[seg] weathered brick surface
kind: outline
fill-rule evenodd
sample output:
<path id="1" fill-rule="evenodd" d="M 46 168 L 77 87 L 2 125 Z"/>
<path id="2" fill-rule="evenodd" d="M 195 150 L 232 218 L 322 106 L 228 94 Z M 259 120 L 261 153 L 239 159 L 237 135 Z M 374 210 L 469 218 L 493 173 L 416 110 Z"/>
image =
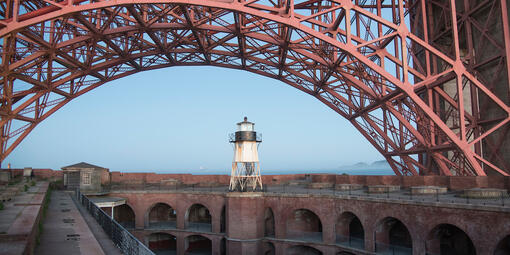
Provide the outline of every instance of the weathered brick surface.
<path id="1" fill-rule="evenodd" d="M 471 239 L 476 248 L 477 254 L 486 255 L 492 254 L 498 242 L 510 233 L 510 212 L 506 211 L 490 210 L 484 207 L 456 208 L 449 205 L 441 205 L 409 204 L 401 201 L 390 202 L 367 200 L 345 199 L 328 196 L 289 196 L 271 195 L 239 196 L 230 194 L 214 193 L 153 193 L 141 192 L 137 193 L 115 193 L 111 196 L 126 197 L 130 206 L 136 211 L 136 225 L 138 229 L 134 232 L 142 240 L 146 240 L 148 235 L 154 231 L 143 230 L 144 224 L 148 221 L 147 215 L 152 205 L 161 202 L 171 205 L 177 212 L 177 230 L 164 231 L 178 237 L 178 247 L 184 246 L 186 236 L 190 235 L 185 228 L 186 214 L 192 204 L 199 203 L 209 208 L 212 216 L 213 233 L 203 234 L 213 241 L 213 254 L 220 254 L 220 242 L 223 237 L 228 238 L 227 245 L 228 254 L 260 254 L 264 242 L 270 242 L 274 245 L 276 254 L 285 254 L 285 250 L 290 246 L 303 243 L 298 241 L 288 240 L 287 233 L 289 220 L 296 209 L 308 209 L 318 216 L 322 225 L 322 243 L 304 243 L 310 246 L 314 247 L 326 254 L 335 254 L 342 250 L 335 243 L 337 224 L 341 224 L 341 215 L 346 212 L 352 213 L 360 219 L 365 232 L 365 247 L 368 252 L 373 252 L 375 248 L 374 237 L 380 242 L 384 242 L 383 234 L 375 234 L 377 229 L 386 219 L 390 217 L 400 220 L 407 228 L 412 238 L 414 254 L 424 254 L 427 248 L 427 242 L 434 227 L 440 224 L 451 224 L 463 230 Z M 275 230 L 275 238 L 264 237 L 264 212 L 267 207 L 271 208 L 274 214 Z M 221 233 L 219 229 L 222 206 L 226 206 L 227 218 L 227 233 Z"/>

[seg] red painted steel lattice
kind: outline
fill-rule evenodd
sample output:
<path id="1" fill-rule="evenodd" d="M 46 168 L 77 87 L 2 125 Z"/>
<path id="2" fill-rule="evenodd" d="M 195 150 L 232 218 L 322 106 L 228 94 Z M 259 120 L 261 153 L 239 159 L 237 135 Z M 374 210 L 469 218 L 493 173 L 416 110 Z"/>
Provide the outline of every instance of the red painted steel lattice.
<path id="1" fill-rule="evenodd" d="M 0 1 L 1 71 L 1 161 L 5 158 L 39 123 L 71 100 L 109 81 L 142 71 L 171 66 L 210 65 L 244 70 L 280 80 L 315 97 L 350 121 L 384 156 L 398 175 L 484 175 L 495 173 L 506 175 L 510 173 L 509 158 L 505 153 L 510 144 L 507 134 L 509 127 L 509 79 L 510 35 L 506 0 L 474 1 L 430 0 L 238 0 L 19 0 Z"/>

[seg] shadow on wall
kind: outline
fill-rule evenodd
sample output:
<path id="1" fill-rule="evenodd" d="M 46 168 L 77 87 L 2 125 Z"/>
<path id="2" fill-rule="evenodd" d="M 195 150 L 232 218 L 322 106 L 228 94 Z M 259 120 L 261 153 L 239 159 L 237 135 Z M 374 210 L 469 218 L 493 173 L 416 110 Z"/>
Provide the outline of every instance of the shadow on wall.
<path id="1" fill-rule="evenodd" d="M 199 231 L 210 232 L 212 231 L 212 218 L 209 211 L 204 205 L 200 204 L 193 204 L 189 209 L 187 213 L 187 217 L 186 222 L 187 224 L 185 228 Z"/>
<path id="2" fill-rule="evenodd" d="M 154 229 L 161 228 L 165 229 L 170 228 L 176 228 L 177 217 L 176 212 L 172 207 L 165 203 L 156 203 L 150 210 L 148 217 L 148 228 Z"/>
<path id="3" fill-rule="evenodd" d="M 150 234 L 148 242 L 149 246 L 149 249 L 157 254 L 175 254 L 177 245 L 176 244 L 176 237 L 170 234 L 166 233 L 152 233 L 154 234 Z"/>
<path id="4" fill-rule="evenodd" d="M 318 242 L 322 241 L 322 225 L 320 220 L 318 216 L 313 212 L 307 209 L 298 209 L 293 212 L 287 221 L 287 238 L 292 239 L 308 241 L 314 241 Z"/>
<path id="5" fill-rule="evenodd" d="M 303 245 L 295 245 L 297 246 L 292 246 L 287 250 L 286 255 L 322 255 L 322 252 L 312 247 Z"/>
<path id="6" fill-rule="evenodd" d="M 391 217 L 387 217 L 379 222 L 377 226 L 375 235 L 376 239 L 376 253 L 401 254 L 412 254 L 412 239 L 408 230 L 406 226 L 399 220 L 395 218 Z"/>
<path id="7" fill-rule="evenodd" d="M 191 235 L 186 238 L 185 245 L 185 255 L 202 255 L 211 254 L 212 252 L 212 244 L 211 240 L 203 236 L 199 235 Z"/>
<path id="8" fill-rule="evenodd" d="M 114 219 L 121 225 L 125 228 L 128 229 L 134 229 L 135 227 L 135 214 L 133 210 L 129 205 L 125 204 L 115 207 L 114 214 Z"/>
<path id="9" fill-rule="evenodd" d="M 428 254 L 436 254 L 461 255 L 475 255 L 476 253 L 475 248 L 471 240 L 464 231 L 457 227 L 453 225 L 447 224 L 441 224 L 432 229 L 427 238 L 426 245 L 426 249 Z"/>

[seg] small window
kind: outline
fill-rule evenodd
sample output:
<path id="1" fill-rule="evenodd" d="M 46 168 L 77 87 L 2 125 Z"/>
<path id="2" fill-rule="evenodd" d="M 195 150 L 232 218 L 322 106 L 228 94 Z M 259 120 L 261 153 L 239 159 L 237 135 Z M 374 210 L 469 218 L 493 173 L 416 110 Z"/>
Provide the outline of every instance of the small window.
<path id="1" fill-rule="evenodd" d="M 91 184 L 91 174 L 89 173 L 84 173 L 82 177 L 83 177 L 82 182 L 82 183 L 87 185 Z"/>

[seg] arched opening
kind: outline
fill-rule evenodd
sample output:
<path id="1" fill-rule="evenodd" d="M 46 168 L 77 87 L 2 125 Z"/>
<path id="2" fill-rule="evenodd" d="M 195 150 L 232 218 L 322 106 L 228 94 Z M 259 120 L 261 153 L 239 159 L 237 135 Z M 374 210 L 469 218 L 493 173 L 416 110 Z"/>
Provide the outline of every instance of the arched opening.
<path id="1" fill-rule="evenodd" d="M 287 221 L 287 230 L 286 234 L 287 238 L 301 240 L 318 242 L 322 242 L 322 225 L 319 217 L 313 212 L 307 209 L 298 209 L 293 212 L 290 216 Z"/>
<path id="2" fill-rule="evenodd" d="M 387 217 L 379 222 L 377 226 L 375 235 L 376 243 L 376 253 L 381 254 L 412 254 L 412 239 L 408 230 L 406 226 L 399 220 L 391 217 Z"/>
<path id="3" fill-rule="evenodd" d="M 336 226 L 336 242 L 342 245 L 364 249 L 364 229 L 361 222 L 357 216 L 350 212 L 344 212 L 339 216 Z"/>
<path id="4" fill-rule="evenodd" d="M 264 236 L 269 237 L 274 237 L 275 235 L 275 226 L 274 215 L 272 209 L 269 207 L 265 209 L 264 218 Z"/>
<path id="5" fill-rule="evenodd" d="M 312 247 L 303 245 L 294 245 L 296 246 L 292 246 L 287 249 L 286 255 L 322 255 L 322 252 Z"/>
<path id="6" fill-rule="evenodd" d="M 126 204 L 125 204 L 118 206 L 114 207 L 114 219 L 121 225 L 125 228 L 128 229 L 134 229 L 135 227 L 135 214 L 131 207 Z"/>
<path id="7" fill-rule="evenodd" d="M 494 255 L 509 255 L 510 253 L 510 235 L 508 235 L 498 243 L 494 252 Z"/>
<path id="8" fill-rule="evenodd" d="M 176 212 L 172 207 L 165 203 L 156 203 L 150 210 L 148 216 L 148 228 L 153 229 L 171 229 L 176 228 L 177 217 Z"/>
<path id="9" fill-rule="evenodd" d="M 431 254 L 444 255 L 475 255 L 476 251 L 474 246 L 471 240 L 467 234 L 462 230 L 454 225 L 448 224 L 441 224 L 432 229 L 428 235 L 426 245 L 426 249 L 427 253 Z"/>
<path id="10" fill-rule="evenodd" d="M 186 229 L 188 229 L 196 231 L 200 231 L 211 232 L 212 230 L 212 218 L 208 209 L 204 206 L 200 204 L 193 204 L 188 210 L 186 220 Z"/>
<path id="11" fill-rule="evenodd" d="M 222 238 L 220 244 L 220 253 L 221 255 L 225 255 L 227 254 L 226 239 L 227 238 Z"/>
<path id="12" fill-rule="evenodd" d="M 223 206 L 220 218 L 220 233 L 225 233 L 226 231 L 226 208 L 227 207 Z"/>
<path id="13" fill-rule="evenodd" d="M 199 235 L 191 235 L 186 238 L 185 243 L 185 253 L 183 254 L 190 255 L 207 255 L 212 254 L 212 244 L 211 240 L 203 236 Z"/>
<path id="14" fill-rule="evenodd" d="M 176 237 L 170 234 L 166 233 L 153 233 L 149 235 L 149 249 L 155 253 L 157 255 L 172 255 L 177 254 L 176 249 Z"/>
<path id="15" fill-rule="evenodd" d="M 263 255 L 275 255 L 275 247 L 273 243 L 269 242 L 264 242 L 263 245 Z"/>

